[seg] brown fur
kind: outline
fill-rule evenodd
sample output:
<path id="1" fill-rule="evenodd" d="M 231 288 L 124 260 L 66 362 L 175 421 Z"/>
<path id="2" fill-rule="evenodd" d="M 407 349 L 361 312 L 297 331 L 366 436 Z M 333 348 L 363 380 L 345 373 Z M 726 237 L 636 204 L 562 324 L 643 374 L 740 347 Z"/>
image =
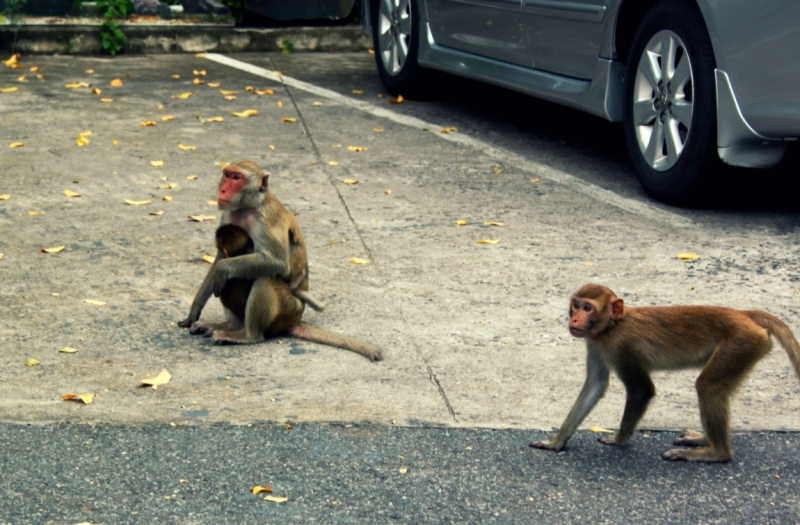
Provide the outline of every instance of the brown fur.
<path id="1" fill-rule="evenodd" d="M 729 435 L 729 413 L 730 397 L 755 364 L 771 350 L 770 336 L 774 336 L 789 355 L 796 372 L 800 378 L 800 346 L 785 323 L 773 315 L 762 311 L 744 311 L 715 306 L 686 306 L 625 308 L 622 300 L 606 287 L 591 284 L 583 286 L 572 298 L 570 305 L 570 330 L 573 336 L 585 338 L 587 342 L 587 379 L 579 396 L 555 438 L 530 444 L 535 448 L 562 450 L 568 440 L 604 393 L 608 383 L 609 371 L 613 370 L 625 385 L 627 400 L 619 431 L 614 436 L 600 439 L 603 444 L 622 446 L 627 445 L 656 390 L 650 378 L 650 371 L 703 367 L 696 383 L 704 434 L 687 430 L 675 441 L 676 445 L 699 447 L 694 450 L 674 449 L 663 454 L 664 459 L 698 461 L 727 461 L 733 456 Z"/>

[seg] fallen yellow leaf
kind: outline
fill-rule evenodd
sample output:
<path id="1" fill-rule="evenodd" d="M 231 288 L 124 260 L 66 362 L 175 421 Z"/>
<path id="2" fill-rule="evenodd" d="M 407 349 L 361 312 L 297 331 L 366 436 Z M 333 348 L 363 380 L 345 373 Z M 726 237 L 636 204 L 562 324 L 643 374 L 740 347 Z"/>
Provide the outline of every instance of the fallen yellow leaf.
<path id="1" fill-rule="evenodd" d="M 87 87 L 92 87 L 88 84 L 83 82 L 73 82 L 75 83 L 70 83 L 65 85 L 65 88 L 72 89 Z"/>
<path id="2" fill-rule="evenodd" d="M 390 98 L 389 101 L 392 104 L 400 104 L 406 101 L 405 100 L 402 96 L 403 95 L 399 95 L 396 99 L 394 98 Z"/>
<path id="3" fill-rule="evenodd" d="M 160 160 L 154 160 L 149 163 L 154 167 L 159 167 L 163 166 L 164 162 Z"/>
<path id="4" fill-rule="evenodd" d="M 193 221 L 200 222 L 207 221 L 211 221 L 216 219 L 216 216 L 196 215 L 191 215 L 193 216 L 188 216 L 189 219 Z"/>
<path id="5" fill-rule="evenodd" d="M 227 95 L 223 97 L 224 99 L 229 101 L 233 101 L 237 99 L 237 96 L 235 95 Z"/>
<path id="6" fill-rule="evenodd" d="M 273 496 L 269 495 L 264 498 L 264 500 L 279 503 L 287 502 L 288 501 L 288 497 L 281 497 Z"/>
<path id="7" fill-rule="evenodd" d="M 42 74 L 37 74 L 36 77 L 38 79 L 45 79 L 46 77 L 46 75 Z"/>
<path id="8" fill-rule="evenodd" d="M 156 122 L 151 120 L 152 121 L 144 121 L 140 122 L 140 126 L 145 127 L 152 127 L 157 126 L 157 123 Z"/>
<path id="9" fill-rule="evenodd" d="M 85 404 L 89 404 L 93 402 L 93 398 L 92 394 L 66 394 L 62 395 L 62 399 L 66 400 L 70 400 L 81 401 Z"/>
<path id="10" fill-rule="evenodd" d="M 158 189 L 173 189 L 177 187 L 178 186 L 177 183 L 172 182 L 168 183 L 169 184 L 159 186 Z"/>
<path id="11" fill-rule="evenodd" d="M 93 90 L 92 88 L 92 93 L 98 95 L 100 95 L 102 92 L 103 91 L 99 88 L 94 88 Z"/>
<path id="12" fill-rule="evenodd" d="M 392 190 L 386 190 L 383 192 L 387 195 L 391 195 L 392 194 Z"/>
<path id="13" fill-rule="evenodd" d="M 218 117 L 214 117 L 207 119 L 207 122 L 222 122 L 224 121 L 223 117 L 219 116 Z"/>
<path id="14" fill-rule="evenodd" d="M 194 79 L 193 80 L 193 84 L 197 85 L 201 85 L 205 83 L 204 82 L 202 79 L 196 78 Z"/>
<path id="15" fill-rule="evenodd" d="M 102 103 L 112 103 L 114 99 L 112 98 L 101 98 L 100 101 Z"/>
<path id="16" fill-rule="evenodd" d="M 283 122 L 288 123 L 292 123 L 296 122 L 296 118 L 288 117 L 283 117 L 282 120 Z"/>
<path id="17" fill-rule="evenodd" d="M 115 79 L 111 81 L 110 84 L 113 87 L 119 87 L 123 85 L 123 81 L 120 79 Z"/>
<path id="18" fill-rule="evenodd" d="M 258 95 L 260 96 L 267 95 L 273 95 L 274 91 L 271 89 L 265 89 L 263 90 L 254 90 L 253 92 Z"/>
<path id="19" fill-rule="evenodd" d="M 324 105 L 323 104 L 322 102 L 314 102 L 313 101 L 312 106 L 316 107 L 320 107 Z"/>
<path id="20" fill-rule="evenodd" d="M 83 301 L 88 304 L 96 306 L 104 306 L 109 304 L 103 301 L 92 299 L 84 299 Z"/>
<path id="21" fill-rule="evenodd" d="M 172 95 L 172 98 L 181 99 L 187 99 L 192 96 L 192 93 L 190 92 L 186 92 L 178 95 Z"/>
<path id="22" fill-rule="evenodd" d="M 502 168 L 498 167 L 494 167 L 493 170 L 493 171 L 495 174 L 499 174 L 503 172 Z"/>
<path id="23" fill-rule="evenodd" d="M 273 150 L 275 149 L 275 146 L 274 145 L 270 145 L 269 144 L 268 149 Z"/>
<path id="24" fill-rule="evenodd" d="M 197 180 L 200 178 L 196 175 L 189 175 L 191 176 L 187 176 L 187 180 Z"/>
<path id="25" fill-rule="evenodd" d="M 541 179 L 539 178 L 533 178 L 535 179 L 530 179 L 530 182 L 533 183 L 537 183 L 541 182 Z"/>
<path id="26" fill-rule="evenodd" d="M 234 95 L 238 94 L 238 91 L 234 90 L 220 90 L 220 93 L 223 95 Z"/>
<path id="27" fill-rule="evenodd" d="M 58 351 L 61 353 L 73 354 L 71 353 L 77 353 L 78 351 L 77 349 L 69 347 L 65 347 L 61 349 Z"/>
<path id="28" fill-rule="evenodd" d="M 359 181 L 355 179 L 345 179 L 341 181 L 343 182 L 343 183 L 351 185 L 358 184 Z"/>
<path id="29" fill-rule="evenodd" d="M 179 74 L 174 74 L 170 76 L 174 79 L 178 79 L 182 76 Z"/>
<path id="30" fill-rule="evenodd" d="M 441 130 L 440 133 L 447 134 L 451 133 L 452 132 L 456 132 L 459 130 L 455 127 L 448 127 Z"/>
<path id="31" fill-rule="evenodd" d="M 0 92 L 5 93 L 17 92 L 18 88 L 17 86 L 13 86 L 13 87 L 0 88 Z"/>
<path id="32" fill-rule="evenodd" d="M 338 161 L 334 161 L 332 160 L 327 163 L 331 166 L 337 166 L 339 165 Z"/>
<path id="33" fill-rule="evenodd" d="M 480 244 L 498 244 L 500 241 L 500 239 L 489 240 L 483 239 L 479 239 L 477 242 Z"/>
<path id="34" fill-rule="evenodd" d="M 354 94 L 363 94 L 364 92 L 363 90 L 355 89 L 353 89 L 352 92 Z"/>
<path id="35" fill-rule="evenodd" d="M 346 148 L 350 151 L 357 152 L 362 152 L 367 151 L 368 148 L 359 146 L 348 146 L 348 148 Z"/>
<path id="36" fill-rule="evenodd" d="M 353 264 L 362 265 L 364 265 L 369 264 L 369 260 L 358 258 L 351 258 L 349 262 Z"/>
<path id="37" fill-rule="evenodd" d="M 65 196 L 70 197 L 79 197 L 82 196 L 78 193 L 68 189 L 65 189 L 63 192 Z"/>
<path id="38" fill-rule="evenodd" d="M 112 145 L 118 145 L 118 141 L 115 139 L 112 140 Z"/>
<path id="39" fill-rule="evenodd" d="M 4 254 L 2 253 L 0 253 L 0 260 L 2 260 L 4 256 Z"/>
<path id="40" fill-rule="evenodd" d="M 265 492 L 269 493 L 273 492 L 270 486 L 256 486 L 252 488 L 252 492 L 253 494 L 257 494 L 261 492 Z"/>
<path id="41" fill-rule="evenodd" d="M 14 142 L 9 145 L 10 148 L 14 148 L 23 147 L 24 145 L 24 143 L 20 142 Z"/>
<path id="42" fill-rule="evenodd" d="M 179 143 L 178 146 L 178 148 L 185 151 L 189 151 L 196 150 L 196 147 L 194 146 L 184 145 Z"/>
<path id="43" fill-rule="evenodd" d="M 30 367 L 39 365 L 41 363 L 37 360 L 32 358 L 29 359 L 25 361 L 25 366 L 26 366 Z"/>
<path id="44" fill-rule="evenodd" d="M 9 194 L 0 194 L 0 201 L 2 201 L 9 200 L 11 197 L 11 195 Z"/>
<path id="45" fill-rule="evenodd" d="M 375 54 L 375 50 L 373 49 L 369 49 L 367 50 L 369 54 L 373 55 Z"/>
<path id="46" fill-rule="evenodd" d="M 331 148 L 340 148 L 343 146 L 340 144 L 333 144 L 332 143 Z"/>
<path id="47" fill-rule="evenodd" d="M 3 64 L 7 66 L 11 66 L 17 63 L 17 56 L 16 54 L 12 54 L 12 55 L 8 60 L 4 61 L 3 60 Z"/>
<path id="48" fill-rule="evenodd" d="M 382 133 L 384 132 L 384 128 L 373 128 L 373 131 L 377 133 Z"/>
<path id="49" fill-rule="evenodd" d="M 585 266 L 592 267 L 596 265 L 594 264 L 596 263 L 587 261 L 583 263 Z"/>
<path id="50" fill-rule="evenodd" d="M 168 115 L 160 117 L 162 121 L 168 121 L 175 120 L 175 117 L 172 115 Z"/>
<path id="51" fill-rule="evenodd" d="M 164 213 L 163 209 L 162 211 L 158 211 L 150 212 L 149 215 L 156 216 L 160 216 L 164 214 Z"/>
<path id="52" fill-rule="evenodd" d="M 79 134 L 79 136 L 83 137 L 87 137 L 92 135 L 92 131 L 84 131 Z"/>
<path id="53" fill-rule="evenodd" d="M 258 115 L 258 110 L 254 110 L 250 109 L 252 110 L 246 110 L 242 112 L 235 112 L 231 111 L 231 114 L 238 117 L 244 118 L 252 116 Z"/>
<path id="54" fill-rule="evenodd" d="M 402 467 L 398 469 L 399 473 L 403 474 L 407 473 L 408 469 L 406 467 Z"/>
<path id="55" fill-rule="evenodd" d="M 129 205 L 134 206 L 140 206 L 150 204 L 153 202 L 150 200 L 143 200 L 137 201 L 126 199 L 124 199 L 124 202 Z"/>
<path id="56" fill-rule="evenodd" d="M 152 386 L 153 389 L 157 389 L 158 386 L 166 384 L 169 382 L 172 376 L 166 369 L 162 369 L 162 370 L 156 377 L 152 378 L 148 378 L 140 380 L 141 384 L 149 386 Z"/>
<path id="57" fill-rule="evenodd" d="M 83 146 L 90 143 L 89 139 L 83 136 L 80 136 L 77 140 L 76 138 L 76 142 L 78 146 Z"/>
<path id="58" fill-rule="evenodd" d="M 86 69 L 86 74 L 93 74 L 94 72 L 94 70 L 92 69 L 88 69 L 87 71 Z M 38 71 L 38 68 L 37 69 Z"/>
<path id="59" fill-rule="evenodd" d="M 206 71 L 204 70 L 193 70 L 193 74 L 197 76 L 206 76 Z"/>
<path id="60" fill-rule="evenodd" d="M 211 264 L 213 264 L 215 261 L 215 256 L 209 255 L 203 255 L 202 259 L 207 262 Z"/>
<path id="61" fill-rule="evenodd" d="M 206 55 L 203 53 L 199 53 L 195 55 L 195 58 L 206 58 Z"/>
<path id="62" fill-rule="evenodd" d="M 700 255 L 689 253 L 679 253 L 677 257 L 680 260 L 695 260 L 700 258 Z"/>
<path id="63" fill-rule="evenodd" d="M 19 77 L 18 76 L 17 81 L 24 82 L 27 80 L 25 75 L 23 75 Z"/>
<path id="64" fill-rule="evenodd" d="M 166 201 L 168 202 L 172 200 L 172 195 L 164 195 L 161 199 L 162 201 Z"/>
<path id="65" fill-rule="evenodd" d="M 31 216 L 37 216 L 43 214 L 44 212 L 40 210 L 36 211 L 28 211 L 27 213 Z M 1 198 L 0 200 L 2 200 Z"/>
<path id="66" fill-rule="evenodd" d="M 219 203 L 215 200 L 211 200 L 207 201 L 207 204 L 211 206 L 217 206 L 218 204 Z"/>
<path id="67" fill-rule="evenodd" d="M 592 432 L 597 433 L 614 433 L 614 431 L 603 428 L 601 427 L 595 426 L 588 429 Z"/>
<path id="68" fill-rule="evenodd" d="M 219 82 L 210 82 L 206 84 L 208 87 L 215 88 L 219 87 L 222 84 Z"/>
<path id="69" fill-rule="evenodd" d="M 491 226 L 496 226 L 500 227 L 504 226 L 504 223 L 500 222 L 492 221 L 484 221 L 484 225 Z"/>
<path id="70" fill-rule="evenodd" d="M 456 220 L 456 224 L 460 226 L 466 226 L 468 224 L 467 221 L 463 220 Z"/>

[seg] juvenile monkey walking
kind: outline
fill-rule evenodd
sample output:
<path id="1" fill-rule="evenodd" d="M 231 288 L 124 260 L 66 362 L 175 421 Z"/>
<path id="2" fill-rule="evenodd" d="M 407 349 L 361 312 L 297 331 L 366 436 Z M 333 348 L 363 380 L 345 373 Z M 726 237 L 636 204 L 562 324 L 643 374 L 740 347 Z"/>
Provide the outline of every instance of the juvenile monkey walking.
<path id="1" fill-rule="evenodd" d="M 625 308 L 622 301 L 609 288 L 589 283 L 575 293 L 570 302 L 570 334 L 587 340 L 587 377 L 580 394 L 554 439 L 531 443 L 530 447 L 560 451 L 606 391 L 611 369 L 618 375 L 626 390 L 626 402 L 620 428 L 616 435 L 598 440 L 607 445 L 626 446 L 656 391 L 650 377 L 650 371 L 703 367 L 696 383 L 703 433 L 686 430 L 673 442 L 677 446 L 697 447 L 693 449 L 672 449 L 662 455 L 663 459 L 672 460 L 723 462 L 732 458 L 729 430 L 730 397 L 756 363 L 772 350 L 771 336 L 775 337 L 787 353 L 800 379 L 800 346 L 787 325 L 772 314 L 756 310 L 745 311 L 715 306 L 688 306 Z"/>
<path id="2" fill-rule="evenodd" d="M 188 317 L 177 324 L 182 327 L 188 327 L 191 334 L 202 334 L 219 344 L 229 343 L 250 344 L 264 341 L 266 336 L 284 333 L 302 339 L 347 349 L 361 354 L 375 361 L 382 359 L 382 350 L 374 345 L 314 327 L 300 320 L 305 308 L 304 301 L 297 298 L 308 291 L 309 286 L 306 248 L 302 230 L 298 221 L 268 189 L 268 174 L 252 161 L 245 160 L 233 163 L 225 167 L 220 181 L 217 202 L 222 214 L 222 225 L 232 224 L 244 230 L 246 236 L 237 235 L 234 229 L 232 243 L 239 244 L 238 250 L 249 251 L 249 241 L 253 242 L 252 253 L 228 257 L 223 249 L 226 241 L 219 241 L 217 256 L 194 299 Z M 212 294 L 222 296 L 227 320 L 221 323 L 198 323 L 202 309 Z"/>

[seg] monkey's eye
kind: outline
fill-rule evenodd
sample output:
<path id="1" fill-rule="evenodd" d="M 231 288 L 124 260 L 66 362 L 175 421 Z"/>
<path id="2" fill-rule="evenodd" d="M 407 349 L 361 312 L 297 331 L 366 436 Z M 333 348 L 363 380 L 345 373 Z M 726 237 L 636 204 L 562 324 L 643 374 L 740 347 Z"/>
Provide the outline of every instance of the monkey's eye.
<path id="1" fill-rule="evenodd" d="M 592 307 L 591 304 L 587 303 L 583 305 L 582 308 L 585 312 L 590 312 L 592 311 Z"/>

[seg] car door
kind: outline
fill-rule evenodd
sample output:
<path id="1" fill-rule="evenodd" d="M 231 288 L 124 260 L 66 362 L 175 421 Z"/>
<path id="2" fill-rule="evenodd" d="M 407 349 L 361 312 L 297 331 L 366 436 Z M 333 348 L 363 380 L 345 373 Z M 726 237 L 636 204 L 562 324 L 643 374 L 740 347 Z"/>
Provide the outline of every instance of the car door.
<path id="1" fill-rule="evenodd" d="M 610 6 L 616 7 L 618 0 L 523 0 L 523 7 L 527 24 L 532 55 L 538 69 L 582 79 L 591 79 L 595 72 L 606 25 L 613 23 Z"/>
<path id="2" fill-rule="evenodd" d="M 427 0 L 427 11 L 430 24 L 430 29 L 437 44 L 482 56 L 529 67 L 533 65 L 525 23 L 522 0 Z"/>

